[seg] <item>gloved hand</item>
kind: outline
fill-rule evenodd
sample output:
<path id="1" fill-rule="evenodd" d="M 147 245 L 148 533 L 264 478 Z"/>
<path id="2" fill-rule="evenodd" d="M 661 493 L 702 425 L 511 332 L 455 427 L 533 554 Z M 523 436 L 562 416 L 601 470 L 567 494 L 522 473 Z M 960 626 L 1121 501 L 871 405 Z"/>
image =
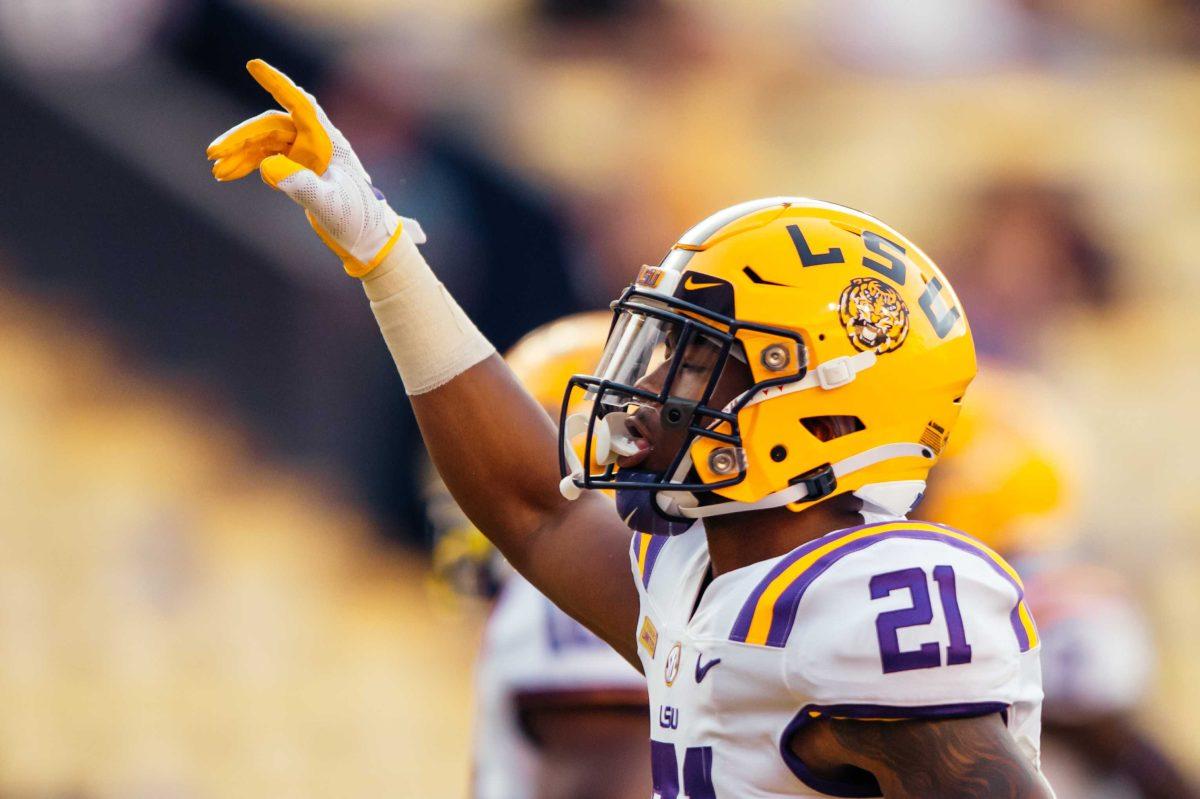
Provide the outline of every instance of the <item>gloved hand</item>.
<path id="1" fill-rule="evenodd" d="M 418 245 L 426 240 L 416 221 L 399 217 L 378 191 L 342 133 L 330 121 L 315 99 L 281 72 L 257 58 L 246 65 L 254 79 L 287 111 L 271 110 L 240 123 L 216 138 L 206 151 L 213 163 L 213 176 L 220 181 L 238 180 L 258 168 L 263 180 L 305 208 L 308 221 L 324 242 L 342 259 L 347 274 L 362 279 L 383 261 L 405 229 Z"/>

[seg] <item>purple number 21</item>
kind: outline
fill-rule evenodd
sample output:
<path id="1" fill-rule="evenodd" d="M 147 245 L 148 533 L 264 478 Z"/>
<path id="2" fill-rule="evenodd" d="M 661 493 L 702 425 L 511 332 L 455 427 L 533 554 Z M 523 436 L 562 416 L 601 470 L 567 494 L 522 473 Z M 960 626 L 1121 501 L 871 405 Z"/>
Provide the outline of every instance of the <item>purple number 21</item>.
<path id="1" fill-rule="evenodd" d="M 922 568 L 910 568 L 877 575 L 871 578 L 869 585 L 872 600 L 881 599 L 900 589 L 909 589 L 913 603 L 911 607 L 880 613 L 876 621 L 883 673 L 938 667 L 942 665 L 940 648 L 937 642 L 923 642 L 917 650 L 900 651 L 897 630 L 904 628 L 929 624 L 933 618 L 927 575 Z M 958 605 L 954 570 L 950 566 L 940 565 L 933 569 L 933 579 L 938 585 L 939 596 L 948 632 L 949 644 L 946 650 L 946 666 L 971 662 L 971 646 L 967 644 L 961 613 Z"/>

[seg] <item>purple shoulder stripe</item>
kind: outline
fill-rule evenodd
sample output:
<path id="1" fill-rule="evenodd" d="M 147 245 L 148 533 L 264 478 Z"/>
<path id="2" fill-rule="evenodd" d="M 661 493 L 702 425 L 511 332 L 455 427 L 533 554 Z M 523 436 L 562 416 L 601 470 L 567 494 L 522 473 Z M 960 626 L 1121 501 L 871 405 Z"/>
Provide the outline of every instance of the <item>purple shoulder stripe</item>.
<path id="1" fill-rule="evenodd" d="M 750 627 L 756 606 L 767 587 L 796 561 L 818 548 L 856 532 L 880 524 L 871 524 L 852 527 L 832 533 L 804 544 L 783 557 L 762 579 L 748 597 L 735 621 L 731 635 L 731 640 L 744 642 Z"/>
<path id="2" fill-rule="evenodd" d="M 898 539 L 939 541 L 980 558 L 1013 587 L 1017 595 L 1017 601 L 1010 615 L 1010 621 L 1022 652 L 1030 649 L 1030 641 L 1020 617 L 1020 609 L 1024 596 L 1022 587 L 1007 571 L 981 548 L 955 536 L 926 529 L 893 529 L 874 535 L 867 535 L 836 548 L 819 558 L 787 585 L 774 603 L 766 646 L 784 647 L 794 625 L 801 599 L 810 585 L 843 557 L 860 551 L 882 541 Z M 865 525 L 847 529 L 804 545 L 781 560 L 756 587 L 741 609 L 730 634 L 730 640 L 746 642 L 760 598 L 770 584 L 796 561 L 818 548 L 848 535 L 876 525 Z M 942 525 L 923 523 L 921 525 L 942 527 L 949 532 L 958 532 Z M 894 527 L 895 523 L 884 523 Z"/>
<path id="3" fill-rule="evenodd" d="M 665 535 L 651 535 L 648 547 L 646 553 L 644 570 L 641 576 L 643 587 L 648 587 L 651 575 L 659 555 L 670 537 Z"/>

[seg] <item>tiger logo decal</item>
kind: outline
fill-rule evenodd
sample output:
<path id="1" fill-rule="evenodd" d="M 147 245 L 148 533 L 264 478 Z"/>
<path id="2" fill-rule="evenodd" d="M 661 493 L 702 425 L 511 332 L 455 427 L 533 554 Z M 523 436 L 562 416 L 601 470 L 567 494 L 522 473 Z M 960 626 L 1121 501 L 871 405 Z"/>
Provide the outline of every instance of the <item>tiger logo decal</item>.
<path id="1" fill-rule="evenodd" d="M 869 277 L 853 278 L 841 294 L 839 304 L 839 318 L 855 348 L 860 351 L 874 350 L 879 355 L 898 349 L 904 342 L 909 330 L 909 310 L 898 292 L 880 279 Z"/>

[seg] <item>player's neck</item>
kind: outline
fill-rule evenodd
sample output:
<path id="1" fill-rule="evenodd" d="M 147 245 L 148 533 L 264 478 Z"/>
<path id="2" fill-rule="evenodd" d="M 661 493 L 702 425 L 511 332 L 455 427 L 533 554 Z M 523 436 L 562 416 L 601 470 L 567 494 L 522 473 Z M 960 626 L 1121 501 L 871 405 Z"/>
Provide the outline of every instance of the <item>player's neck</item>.
<path id="1" fill-rule="evenodd" d="M 801 545 L 833 531 L 860 524 L 862 520 L 859 510 L 862 503 L 850 494 L 845 494 L 799 512 L 783 508 L 711 517 L 705 520 L 709 554 L 714 576 L 745 566 L 782 555 Z"/>

